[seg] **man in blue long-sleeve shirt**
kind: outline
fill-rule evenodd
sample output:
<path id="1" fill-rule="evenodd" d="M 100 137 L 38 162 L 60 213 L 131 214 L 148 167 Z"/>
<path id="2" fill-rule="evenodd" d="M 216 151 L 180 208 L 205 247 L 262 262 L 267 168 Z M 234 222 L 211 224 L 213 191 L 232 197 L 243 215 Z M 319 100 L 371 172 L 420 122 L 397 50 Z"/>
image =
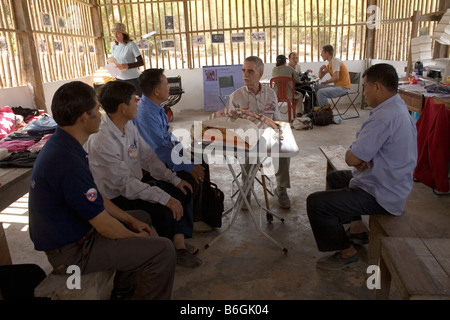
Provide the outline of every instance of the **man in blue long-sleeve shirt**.
<path id="1" fill-rule="evenodd" d="M 183 179 L 189 182 L 193 186 L 194 210 L 194 222 L 203 221 L 200 199 L 201 185 L 204 179 L 209 180 L 209 168 L 205 163 L 201 164 L 195 164 L 192 158 L 186 158 L 183 154 L 184 148 L 177 138 L 169 132 L 169 128 L 168 119 L 161 104 L 169 98 L 169 85 L 163 69 L 148 69 L 143 72 L 139 78 L 140 84 L 143 94 L 141 99 L 138 104 L 137 116 L 133 121 L 143 139 L 149 144 L 160 160 L 164 162 L 170 169 L 178 174 Z"/>

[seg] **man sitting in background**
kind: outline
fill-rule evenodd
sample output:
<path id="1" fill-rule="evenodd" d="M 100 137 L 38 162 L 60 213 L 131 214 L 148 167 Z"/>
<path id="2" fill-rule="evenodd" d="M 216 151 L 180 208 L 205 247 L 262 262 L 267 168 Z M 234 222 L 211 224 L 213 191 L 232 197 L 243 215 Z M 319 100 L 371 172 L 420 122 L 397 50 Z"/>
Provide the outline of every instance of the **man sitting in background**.
<path id="1" fill-rule="evenodd" d="M 347 67 L 341 60 L 334 56 L 334 49 L 331 45 L 327 45 L 322 48 L 321 57 L 326 61 L 328 61 L 328 65 L 321 66 L 319 73 L 319 78 L 322 79 L 325 75 L 330 74 L 331 78 L 322 82 L 316 87 L 317 93 L 318 107 L 322 107 L 325 109 L 332 109 L 328 102 L 328 99 L 338 97 L 347 93 L 351 88 L 350 76 Z M 332 83 L 335 85 L 330 85 Z"/>

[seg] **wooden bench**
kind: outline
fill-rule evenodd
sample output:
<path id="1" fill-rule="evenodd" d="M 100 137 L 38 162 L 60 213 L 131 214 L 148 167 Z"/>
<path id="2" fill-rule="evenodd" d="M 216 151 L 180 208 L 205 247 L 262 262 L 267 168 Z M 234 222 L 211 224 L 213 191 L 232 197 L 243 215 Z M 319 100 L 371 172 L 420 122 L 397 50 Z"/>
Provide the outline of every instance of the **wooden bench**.
<path id="1" fill-rule="evenodd" d="M 69 289 L 67 285 L 67 280 L 72 275 L 58 275 L 51 273 L 34 289 L 35 297 L 42 298 L 48 298 L 54 300 L 109 300 L 110 298 L 113 287 L 114 271 L 105 271 L 103 272 L 99 272 L 81 275 L 80 280 L 80 289 Z"/>
<path id="2" fill-rule="evenodd" d="M 0 168 L 0 212 L 28 192 L 30 184 L 32 168 Z M 0 223 L 0 265 L 11 265 L 12 261 L 2 223 Z"/>
<path id="3" fill-rule="evenodd" d="M 375 294 L 377 299 L 389 299 L 390 294 L 391 282 L 394 282 L 401 294 L 403 299 L 445 299 L 450 300 L 450 239 L 430 239 L 386 237 L 381 240 L 380 275 L 380 288 Z"/>
<path id="4" fill-rule="evenodd" d="M 334 145 L 332 146 L 320 146 L 319 148 L 326 158 L 327 160 L 327 166 L 326 175 L 333 171 L 338 170 L 351 170 L 352 168 L 348 166 L 345 160 L 345 156 L 346 150 L 343 146 L 339 145 Z M 330 189 L 326 181 L 326 190 Z"/>

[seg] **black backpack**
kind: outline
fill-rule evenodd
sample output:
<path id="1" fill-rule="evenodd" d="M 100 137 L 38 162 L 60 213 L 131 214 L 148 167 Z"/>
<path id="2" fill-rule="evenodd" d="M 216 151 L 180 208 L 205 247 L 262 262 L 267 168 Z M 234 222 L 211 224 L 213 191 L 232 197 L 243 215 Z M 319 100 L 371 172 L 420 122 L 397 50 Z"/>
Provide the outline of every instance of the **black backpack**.
<path id="1" fill-rule="evenodd" d="M 220 228 L 222 225 L 222 215 L 224 211 L 224 193 L 219 189 L 217 185 L 205 179 L 202 186 L 202 194 L 201 192 L 202 199 L 202 203 L 203 221 L 213 228 Z"/>
<path id="2" fill-rule="evenodd" d="M 333 115 L 328 111 L 324 109 L 319 109 L 319 110 L 308 113 L 306 116 L 310 117 L 312 121 L 313 125 L 320 126 L 326 126 L 330 125 L 333 121 Z"/>

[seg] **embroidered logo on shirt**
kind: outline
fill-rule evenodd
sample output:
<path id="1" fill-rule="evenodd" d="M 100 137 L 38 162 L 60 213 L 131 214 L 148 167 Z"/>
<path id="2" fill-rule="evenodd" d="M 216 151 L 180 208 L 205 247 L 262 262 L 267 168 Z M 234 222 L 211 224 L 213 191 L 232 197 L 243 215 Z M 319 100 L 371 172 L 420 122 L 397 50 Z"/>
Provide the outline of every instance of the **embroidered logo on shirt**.
<path id="1" fill-rule="evenodd" d="M 87 199 L 92 202 L 94 202 L 97 198 L 98 194 L 96 189 L 94 188 L 92 188 L 88 190 L 86 194 L 85 194 Z"/>

